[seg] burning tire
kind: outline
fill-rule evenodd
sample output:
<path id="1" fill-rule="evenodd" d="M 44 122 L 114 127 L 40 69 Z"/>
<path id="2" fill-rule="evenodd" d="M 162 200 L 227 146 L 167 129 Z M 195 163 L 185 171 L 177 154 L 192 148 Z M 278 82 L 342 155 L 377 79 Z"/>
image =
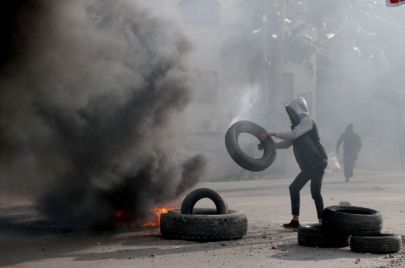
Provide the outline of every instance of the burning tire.
<path id="1" fill-rule="evenodd" d="M 360 253 L 388 254 L 398 252 L 402 247 L 402 240 L 400 236 L 392 234 L 376 234 L 378 235 L 362 236 L 352 236 L 350 242 L 350 247 L 352 251 Z"/>
<path id="2" fill-rule="evenodd" d="M 238 138 L 241 133 L 247 133 L 251 134 L 260 140 L 260 136 L 265 130 L 260 126 L 252 122 L 248 121 L 240 121 L 233 124 L 227 131 L 225 137 L 225 144 L 228 152 L 234 161 L 240 166 L 245 169 L 252 171 L 261 171 L 265 169 L 271 165 L 274 160 L 276 156 L 276 151 L 274 141 L 270 138 L 263 142 L 263 150 L 264 152 L 262 158 L 258 159 L 253 158 L 246 154 L 242 151 L 239 145 Z"/>
<path id="3" fill-rule="evenodd" d="M 350 206 L 332 206 L 326 208 L 323 212 L 322 216 L 323 224 L 323 230 L 329 233 L 334 233 L 350 235 L 361 235 L 380 234 L 382 227 L 382 222 L 383 222 L 381 214 L 377 211 L 372 209 L 360 207 Z"/>
<path id="4" fill-rule="evenodd" d="M 350 236 L 346 235 L 334 235 L 323 232 L 321 224 L 308 224 L 306 225 L 300 225 L 298 232 L 298 244 L 302 246 L 312 247 L 327 248 L 339 248 L 348 246 L 349 242 Z"/>
<path id="5" fill-rule="evenodd" d="M 226 214 L 216 214 L 216 210 L 212 209 L 194 209 L 193 214 L 181 214 L 180 210 L 173 210 L 168 213 L 161 216 L 160 224 L 160 228 L 162 236 L 167 239 L 198 241 L 216 241 L 240 239 L 247 233 L 247 219 L 245 215 L 238 211 L 231 210 Z"/>
<path id="6" fill-rule="evenodd" d="M 197 202 L 202 199 L 207 198 L 213 201 L 216 207 L 216 214 L 226 214 L 228 211 L 228 207 L 227 205 L 222 198 L 216 191 L 206 188 L 201 188 L 193 191 L 187 195 L 183 201 L 181 208 L 181 213 L 184 214 L 192 214 L 193 212 L 194 207 Z"/>

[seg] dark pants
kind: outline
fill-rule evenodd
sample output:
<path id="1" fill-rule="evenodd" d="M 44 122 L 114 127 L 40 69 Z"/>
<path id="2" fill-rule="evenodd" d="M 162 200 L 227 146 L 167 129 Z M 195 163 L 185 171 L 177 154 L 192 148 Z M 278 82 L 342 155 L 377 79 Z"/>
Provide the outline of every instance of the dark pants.
<path id="1" fill-rule="evenodd" d="M 323 199 L 321 193 L 321 189 L 324 172 L 324 170 L 317 171 L 301 171 L 289 187 L 291 200 L 292 215 L 299 215 L 300 205 L 300 191 L 310 179 L 311 182 L 311 194 L 313 199 L 314 199 L 318 217 L 320 220 L 324 208 Z"/>
<path id="2" fill-rule="evenodd" d="M 343 157 L 344 173 L 347 182 L 348 181 L 350 180 L 348 179 L 353 177 L 353 172 L 357 158 L 357 154 L 355 154 L 345 153 Z"/>

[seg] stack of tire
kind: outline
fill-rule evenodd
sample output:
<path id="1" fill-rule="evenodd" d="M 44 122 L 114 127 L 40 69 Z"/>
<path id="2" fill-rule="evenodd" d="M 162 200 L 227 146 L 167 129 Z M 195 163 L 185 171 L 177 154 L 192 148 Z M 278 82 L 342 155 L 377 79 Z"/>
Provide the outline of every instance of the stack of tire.
<path id="1" fill-rule="evenodd" d="M 172 210 L 167 213 L 162 215 L 160 221 L 160 230 L 162 235 L 165 239 L 199 241 L 218 241 L 239 239 L 246 235 L 248 222 L 246 216 L 239 211 L 229 210 L 227 205 L 220 195 L 216 192 L 210 189 L 205 188 L 201 188 L 193 191 L 184 199 L 180 210 Z M 195 204 L 200 200 L 205 198 L 210 199 L 215 205 L 216 209 L 202 208 L 194 208 Z"/>
<path id="2" fill-rule="evenodd" d="M 303 246 L 318 247 L 329 247 L 338 248 L 345 247 L 349 245 L 352 251 L 360 253 L 388 254 L 398 252 L 402 247 L 402 241 L 400 236 L 381 232 L 382 228 L 382 216 L 378 211 L 367 208 L 352 206 L 329 206 L 323 212 L 322 217 L 323 225 L 318 224 L 302 225 L 298 231 L 298 243 Z"/>

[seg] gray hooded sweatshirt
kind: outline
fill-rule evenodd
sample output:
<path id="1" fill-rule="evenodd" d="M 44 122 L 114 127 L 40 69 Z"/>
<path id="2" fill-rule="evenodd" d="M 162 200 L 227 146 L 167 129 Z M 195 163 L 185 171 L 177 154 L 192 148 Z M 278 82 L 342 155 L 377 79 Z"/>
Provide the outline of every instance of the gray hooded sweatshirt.
<path id="1" fill-rule="evenodd" d="M 277 148 L 287 148 L 293 145 L 294 152 L 297 162 L 302 170 L 321 170 L 325 168 L 327 164 L 327 156 L 323 147 L 320 143 L 320 141 L 316 125 L 310 115 L 307 106 L 306 100 L 301 97 L 293 100 L 286 108 L 288 114 L 289 114 L 292 125 L 291 127 L 291 131 L 285 132 L 278 132 L 275 136 L 283 141 L 277 142 Z"/>
<path id="2" fill-rule="evenodd" d="M 297 126 L 294 127 L 291 131 L 285 132 L 280 132 L 276 133 L 276 137 L 283 140 L 283 141 L 277 143 L 277 148 L 287 148 L 291 146 L 294 140 L 308 132 L 312 129 L 314 124 L 308 110 L 306 100 L 302 96 L 291 101 L 288 105 L 298 116 L 300 120 Z"/>

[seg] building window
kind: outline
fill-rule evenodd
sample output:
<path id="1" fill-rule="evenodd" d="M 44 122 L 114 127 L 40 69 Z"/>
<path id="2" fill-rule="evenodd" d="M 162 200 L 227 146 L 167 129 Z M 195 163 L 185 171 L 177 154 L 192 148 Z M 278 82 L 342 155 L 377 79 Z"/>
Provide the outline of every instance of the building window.
<path id="1" fill-rule="evenodd" d="M 179 9 L 183 19 L 184 23 L 194 26 L 216 26 L 220 24 L 220 5 L 218 1 L 214 0 L 182 0 L 179 4 Z"/>

